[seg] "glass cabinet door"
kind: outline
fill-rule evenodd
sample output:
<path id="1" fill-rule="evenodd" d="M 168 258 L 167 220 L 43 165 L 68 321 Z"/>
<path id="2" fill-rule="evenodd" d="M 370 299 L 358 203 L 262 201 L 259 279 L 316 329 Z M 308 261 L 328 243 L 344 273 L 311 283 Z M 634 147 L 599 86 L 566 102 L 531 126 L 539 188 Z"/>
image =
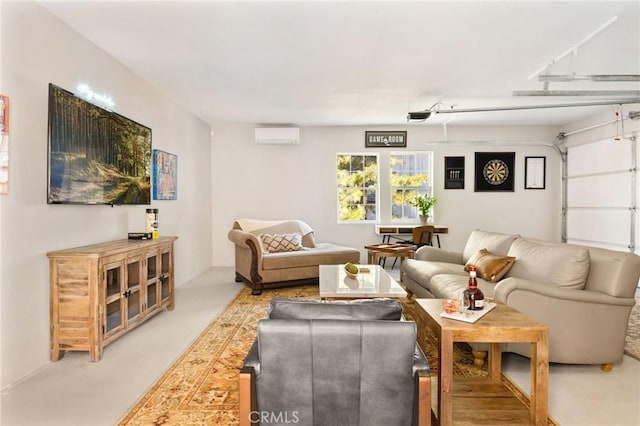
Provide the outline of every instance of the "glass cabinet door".
<path id="1" fill-rule="evenodd" d="M 147 311 L 152 311 L 159 307 L 159 299 L 158 295 L 159 287 L 158 283 L 159 281 L 158 273 L 159 269 L 158 264 L 159 259 L 158 255 L 154 253 L 153 255 L 147 256 L 147 266 L 146 289 L 146 307 Z"/>
<path id="2" fill-rule="evenodd" d="M 161 274 L 160 278 L 161 282 L 161 299 L 163 302 L 169 299 L 170 295 L 170 290 L 171 286 L 170 283 L 171 277 L 170 273 L 172 265 L 171 251 L 167 249 L 161 253 L 161 267 L 160 265 Z"/>
<path id="3" fill-rule="evenodd" d="M 127 322 L 133 322 L 139 319 L 142 309 L 142 301 L 140 295 L 141 291 L 142 273 L 142 263 L 140 258 L 132 258 L 127 260 L 127 268 L 126 287 L 124 292 L 127 302 Z"/>
<path id="4" fill-rule="evenodd" d="M 123 290 L 124 274 L 123 266 L 121 262 L 118 262 L 104 266 L 104 277 L 105 301 L 106 307 L 103 320 L 104 328 L 103 330 L 104 334 L 109 334 L 122 328 L 124 324 Z"/>

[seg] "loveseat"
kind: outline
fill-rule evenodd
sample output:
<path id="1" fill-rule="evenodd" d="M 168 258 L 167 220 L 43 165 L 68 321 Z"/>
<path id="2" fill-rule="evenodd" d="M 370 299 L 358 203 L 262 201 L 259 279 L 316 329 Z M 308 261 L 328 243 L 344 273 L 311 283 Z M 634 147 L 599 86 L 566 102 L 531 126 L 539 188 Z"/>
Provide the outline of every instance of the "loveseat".
<path id="1" fill-rule="evenodd" d="M 414 259 L 403 262 L 404 283 L 409 293 L 422 298 L 459 298 L 467 285 L 469 265 L 474 264 L 478 271 L 478 286 L 486 296 L 507 304 L 548 326 L 550 331 L 549 362 L 576 364 L 601 364 L 604 371 L 622 360 L 629 315 L 635 302 L 634 296 L 640 275 L 640 255 L 598 248 L 556 243 L 525 238 L 519 235 L 473 230 L 462 253 L 441 250 L 426 246 L 416 251 Z M 529 345 L 505 344 L 502 350 L 529 356 Z M 479 350 L 483 348 L 472 345 Z"/>
<path id="2" fill-rule="evenodd" d="M 227 236 L 235 245 L 235 282 L 244 282 L 253 289 L 252 294 L 261 294 L 263 289 L 296 285 L 318 283 L 319 265 L 326 264 L 360 263 L 360 250 L 325 242 L 316 242 L 313 229 L 301 220 L 282 220 L 266 221 L 251 219 L 240 219 L 235 221 Z"/>

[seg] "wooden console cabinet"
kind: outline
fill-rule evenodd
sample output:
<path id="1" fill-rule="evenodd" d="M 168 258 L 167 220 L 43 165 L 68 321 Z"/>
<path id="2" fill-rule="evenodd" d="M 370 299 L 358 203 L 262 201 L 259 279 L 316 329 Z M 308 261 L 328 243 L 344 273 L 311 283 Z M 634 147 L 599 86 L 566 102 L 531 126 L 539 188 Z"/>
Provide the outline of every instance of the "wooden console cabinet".
<path id="1" fill-rule="evenodd" d="M 65 351 L 89 351 L 91 361 L 99 361 L 106 345 L 164 309 L 174 310 L 174 269 L 173 244 L 177 237 L 167 236 L 152 240 L 120 240 L 47 253 L 50 263 L 50 317 L 51 361 L 58 361 Z"/>

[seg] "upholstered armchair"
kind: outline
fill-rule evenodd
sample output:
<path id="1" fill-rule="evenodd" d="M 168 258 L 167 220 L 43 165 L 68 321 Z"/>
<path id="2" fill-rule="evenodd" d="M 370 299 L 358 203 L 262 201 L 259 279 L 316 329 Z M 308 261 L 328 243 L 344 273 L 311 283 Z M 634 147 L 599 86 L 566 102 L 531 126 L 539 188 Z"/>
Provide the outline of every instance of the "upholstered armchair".
<path id="1" fill-rule="evenodd" d="M 297 424 L 321 426 L 335 425 L 356 426 L 431 425 L 431 386 L 428 363 L 416 342 L 416 327 L 414 322 L 401 321 L 401 307 L 399 302 L 387 299 L 352 302 L 330 302 L 296 301 L 289 299 L 274 299 L 269 308 L 269 319 L 259 321 L 256 341 L 246 357 L 239 381 L 240 391 L 240 425 L 259 424 Z"/>

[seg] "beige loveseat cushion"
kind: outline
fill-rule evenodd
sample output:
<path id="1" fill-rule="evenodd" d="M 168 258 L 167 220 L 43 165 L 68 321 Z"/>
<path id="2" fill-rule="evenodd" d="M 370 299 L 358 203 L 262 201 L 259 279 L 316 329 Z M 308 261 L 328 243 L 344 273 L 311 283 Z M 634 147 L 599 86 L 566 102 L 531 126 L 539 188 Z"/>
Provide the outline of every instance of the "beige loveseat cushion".
<path id="1" fill-rule="evenodd" d="M 585 248 L 556 243 L 548 243 L 519 238 L 513 242 L 507 255 L 516 257 L 516 262 L 507 274 L 508 277 L 513 277 L 550 284 L 573 289 L 584 289 L 590 265 L 589 251 Z"/>
<path id="2" fill-rule="evenodd" d="M 489 232 L 476 229 L 470 235 L 463 251 L 463 262 L 466 264 L 471 257 L 482 249 L 484 249 L 498 256 L 506 256 L 514 240 L 520 237 L 516 234 L 506 234 L 494 232 Z"/>
<path id="3" fill-rule="evenodd" d="M 464 291 L 468 285 L 468 277 L 455 274 L 440 274 L 431 278 L 429 291 L 437 298 L 443 298 L 441 299 L 451 298 L 460 299 Z M 478 286 L 483 293 L 485 297 L 493 297 L 495 284 L 479 278 L 477 280 Z"/>
<path id="4" fill-rule="evenodd" d="M 414 260 L 409 259 L 403 262 L 402 266 L 404 277 L 409 278 L 418 283 L 423 287 L 428 290 L 430 289 L 430 280 L 435 276 L 442 274 L 450 274 L 461 275 L 466 280 L 468 275 L 464 272 L 464 265 L 445 262 L 438 262 Z"/>
<path id="5" fill-rule="evenodd" d="M 292 251 L 288 252 L 268 253 L 263 254 L 262 263 L 263 270 L 268 271 L 293 268 L 314 267 L 317 269 L 318 265 L 325 264 L 340 264 L 348 261 L 357 263 L 360 255 L 360 251 L 354 248 L 340 246 L 330 243 L 316 243 L 316 247 L 311 250 Z"/>
<path id="6" fill-rule="evenodd" d="M 602 293 L 616 297 L 627 298 L 634 298 L 640 273 L 640 257 L 632 253 L 616 251 L 599 248 L 589 247 L 590 267 L 585 290 L 593 291 Z"/>

